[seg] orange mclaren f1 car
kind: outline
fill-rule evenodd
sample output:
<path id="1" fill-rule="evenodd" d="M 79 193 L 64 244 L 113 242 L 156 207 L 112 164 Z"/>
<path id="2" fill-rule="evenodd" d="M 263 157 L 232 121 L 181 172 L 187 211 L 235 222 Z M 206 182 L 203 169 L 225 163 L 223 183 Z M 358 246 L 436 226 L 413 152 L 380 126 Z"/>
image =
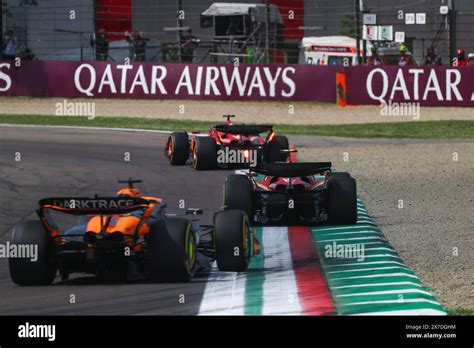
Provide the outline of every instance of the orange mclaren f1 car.
<path id="1" fill-rule="evenodd" d="M 149 279 L 153 281 L 189 281 L 199 268 L 200 258 L 207 262 L 216 260 L 219 268 L 224 271 L 242 271 L 246 269 L 253 251 L 253 236 L 246 213 L 239 210 L 217 211 L 214 216 L 214 225 L 201 225 L 195 218 L 190 219 L 165 212 L 166 205 L 162 198 L 143 196 L 134 184 L 142 181 L 130 179 L 118 181 L 128 185 L 111 197 L 77 197 L 47 198 L 40 200 L 37 212 L 39 220 L 21 221 L 14 226 L 11 237 L 11 245 L 36 245 L 38 257 L 34 260 L 23 258 L 10 258 L 9 263 L 11 278 L 18 285 L 47 285 L 53 282 L 58 272 L 63 280 L 68 279 L 70 273 L 86 273 L 95 274 L 105 281 L 125 281 L 129 279 Z M 75 226 L 62 232 L 53 218 L 52 211 L 80 216 L 79 221 Z M 200 215 L 203 211 L 199 209 L 188 209 L 184 215 Z"/>

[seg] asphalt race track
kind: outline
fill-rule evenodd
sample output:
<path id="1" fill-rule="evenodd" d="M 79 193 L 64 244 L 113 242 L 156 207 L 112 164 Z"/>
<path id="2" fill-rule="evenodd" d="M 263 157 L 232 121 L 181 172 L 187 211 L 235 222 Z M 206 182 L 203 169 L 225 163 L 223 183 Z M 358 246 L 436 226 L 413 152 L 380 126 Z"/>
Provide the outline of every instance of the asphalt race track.
<path id="1" fill-rule="evenodd" d="M 99 284 L 93 276 L 74 274 L 66 281 L 56 280 L 51 287 L 19 287 L 10 280 L 7 258 L 0 258 L 0 314 L 44 315 L 53 314 L 81 315 L 92 314 L 125 315 L 129 314 L 142 315 L 291 314 L 295 315 L 354 314 L 445 314 L 444 309 L 392 246 L 365 209 L 363 202 L 359 200 L 357 224 L 349 226 L 333 226 L 317 228 L 267 227 L 255 229 L 261 245 L 261 253 L 252 259 L 248 272 L 219 272 L 214 264 L 210 275 L 204 273 L 185 284 L 155 284 L 149 283 Z M 199 172 L 187 167 L 171 167 L 162 153 L 168 134 L 149 132 L 41 127 L 16 127 L 0 126 L 0 244 L 8 240 L 11 227 L 22 218 L 37 218 L 34 212 L 38 199 L 55 196 L 76 196 L 111 195 L 120 187 L 116 182 L 117 178 L 140 178 L 144 180 L 143 193 L 164 198 L 168 203 L 168 212 L 179 213 L 178 201 L 184 199 L 186 207 L 200 207 L 206 212 L 200 220 L 206 224 L 211 224 L 213 212 L 222 205 L 222 184 L 230 171 L 219 170 Z M 362 245 L 366 247 L 367 258 L 357 262 L 325 255 L 326 246 L 335 242 L 344 245 Z M 297 146 L 326 144 L 332 139 L 324 138 L 292 137 L 291 142 Z M 344 139 L 345 144 L 363 143 L 367 140 Z"/>
<path id="2" fill-rule="evenodd" d="M 168 202 L 169 212 L 178 212 L 178 200 L 185 199 L 186 207 L 203 207 L 205 214 L 201 220 L 205 223 L 211 223 L 212 212 L 222 204 L 222 184 L 228 172 L 224 171 L 197 172 L 189 167 L 171 167 L 162 154 L 167 135 L 157 133 L 125 132 L 44 128 L 0 127 L 0 243 L 8 241 L 10 227 L 23 216 L 36 218 L 34 210 L 39 199 L 50 196 L 66 195 L 71 196 L 79 195 L 112 194 L 120 187 L 115 179 L 132 177 L 143 179 L 147 194 L 165 198 Z M 106 285 L 98 284 L 92 276 L 72 274 L 70 280 L 62 282 L 57 279 L 51 287 L 18 287 L 10 279 L 7 259 L 0 259 L 0 313 L 4 315 L 67 314 L 111 314 L 115 315 L 134 314 L 148 315 L 171 314 L 197 314 L 207 278 L 206 274 L 187 284 L 140 284 Z M 15 153 L 21 153 L 21 162 L 15 162 Z M 127 151 L 130 155 L 130 162 L 124 161 L 124 155 Z M 72 293 L 75 297 L 75 304 L 69 303 Z M 180 295 L 184 295 L 185 303 L 179 303 Z"/>

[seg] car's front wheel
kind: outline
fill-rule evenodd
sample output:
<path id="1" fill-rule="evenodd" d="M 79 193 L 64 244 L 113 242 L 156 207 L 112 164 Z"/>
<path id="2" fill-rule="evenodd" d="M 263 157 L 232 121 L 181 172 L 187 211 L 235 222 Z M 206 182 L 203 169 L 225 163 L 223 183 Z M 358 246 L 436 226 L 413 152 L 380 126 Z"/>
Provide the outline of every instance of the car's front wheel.
<path id="1" fill-rule="evenodd" d="M 251 254 L 251 246 L 250 227 L 247 215 L 242 210 L 228 210 L 217 214 L 214 221 L 215 225 L 214 236 L 216 260 L 218 268 L 223 271 L 241 272 L 246 270 L 249 266 Z"/>
<path id="2" fill-rule="evenodd" d="M 148 235 L 149 270 L 151 280 L 159 282 L 167 281 L 176 282 L 187 282 L 192 278 L 197 264 L 197 251 L 195 238 L 190 221 L 182 218 L 168 218 L 165 220 L 158 220 L 150 227 L 150 231 Z"/>
<path id="3" fill-rule="evenodd" d="M 224 205 L 226 208 L 226 210 L 243 210 L 251 220 L 253 217 L 253 207 L 252 184 L 250 180 L 244 175 L 236 174 L 232 174 L 227 176 L 224 184 Z M 249 222 L 252 223 L 252 220 Z"/>

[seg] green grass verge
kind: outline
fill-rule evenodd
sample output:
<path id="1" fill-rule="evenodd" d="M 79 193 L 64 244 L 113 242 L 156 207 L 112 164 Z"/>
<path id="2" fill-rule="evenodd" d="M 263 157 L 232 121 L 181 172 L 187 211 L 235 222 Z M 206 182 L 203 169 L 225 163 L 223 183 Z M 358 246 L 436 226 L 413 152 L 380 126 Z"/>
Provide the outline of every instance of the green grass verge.
<path id="1" fill-rule="evenodd" d="M 424 139 L 474 139 L 474 121 L 428 121 L 385 123 L 353 124 L 345 125 L 297 125 L 281 124 L 275 125 L 275 130 L 282 134 L 297 135 L 330 136 L 364 138 L 401 138 Z M 143 118 L 119 117 L 100 117 L 90 120 L 86 117 L 66 116 L 6 115 L 0 115 L 0 123 L 13 124 L 45 125 L 68 126 L 99 127 L 125 128 L 159 130 L 187 130 L 206 131 L 217 122 L 211 121 L 205 121 Z"/>
<path id="2" fill-rule="evenodd" d="M 458 308 L 454 308 L 456 309 L 448 309 L 448 315 L 455 316 L 474 316 L 474 310 L 472 309 Z"/>

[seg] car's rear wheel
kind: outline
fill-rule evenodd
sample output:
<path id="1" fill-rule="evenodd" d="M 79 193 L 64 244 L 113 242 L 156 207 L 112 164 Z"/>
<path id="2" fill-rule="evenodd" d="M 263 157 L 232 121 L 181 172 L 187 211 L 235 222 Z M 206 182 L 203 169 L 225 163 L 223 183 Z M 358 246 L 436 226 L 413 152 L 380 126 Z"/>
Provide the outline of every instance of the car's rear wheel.
<path id="1" fill-rule="evenodd" d="M 57 271 L 57 264 L 55 258 L 54 243 L 52 238 L 40 221 L 29 220 L 17 223 L 13 228 L 10 243 L 17 246 L 22 245 L 37 247 L 36 261 L 30 258 L 9 258 L 9 264 L 10 274 L 13 282 L 19 285 L 28 286 L 50 285 L 54 281 Z"/>
<path id="2" fill-rule="evenodd" d="M 282 153 L 282 150 L 289 150 L 289 142 L 286 136 L 277 135 L 272 141 L 268 143 L 267 161 L 272 163 L 275 162 L 286 162 L 288 157 L 288 153 Z"/>
<path id="3" fill-rule="evenodd" d="M 149 268 L 151 280 L 159 282 L 167 281 L 176 282 L 187 282 L 192 278 L 197 262 L 197 257 L 196 242 L 191 223 L 189 220 L 178 218 L 167 218 L 169 219 L 156 221 L 151 227 L 148 236 Z"/>
<path id="4" fill-rule="evenodd" d="M 195 141 L 195 145 L 193 151 L 193 167 L 197 170 L 207 170 L 215 168 L 217 163 L 217 151 L 215 139 L 211 137 L 196 137 Z"/>
<path id="5" fill-rule="evenodd" d="M 342 225 L 355 224 L 357 221 L 357 198 L 356 181 L 347 173 L 342 172 L 340 173 L 333 173 L 329 181 L 329 198 L 328 211 L 329 223 L 333 225 Z"/>
<path id="6" fill-rule="evenodd" d="M 183 165 L 187 162 L 189 155 L 189 143 L 188 134 L 185 132 L 174 132 L 169 136 L 165 150 L 165 154 L 168 158 L 171 165 Z"/>
<path id="7" fill-rule="evenodd" d="M 246 270 L 250 262 L 251 252 L 251 246 L 250 227 L 247 216 L 242 210 L 228 210 L 217 214 L 214 221 L 215 225 L 214 236 L 216 260 L 218 268 L 222 271 L 226 271 L 241 272 Z"/>
<path id="8" fill-rule="evenodd" d="M 230 174 L 226 179 L 224 185 L 224 206 L 226 206 L 226 210 L 241 210 L 245 212 L 252 223 L 253 215 L 253 205 L 252 184 L 248 178 L 244 175 L 234 174 Z"/>

